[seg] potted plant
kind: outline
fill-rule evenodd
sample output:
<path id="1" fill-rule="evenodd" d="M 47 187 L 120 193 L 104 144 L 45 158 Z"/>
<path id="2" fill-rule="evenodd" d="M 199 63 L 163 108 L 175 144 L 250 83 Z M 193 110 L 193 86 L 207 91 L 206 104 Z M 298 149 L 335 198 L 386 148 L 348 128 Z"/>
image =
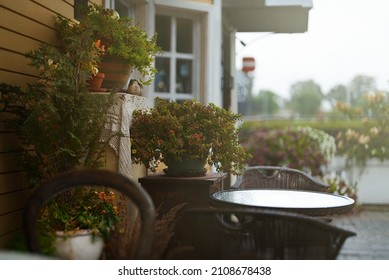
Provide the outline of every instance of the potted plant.
<path id="1" fill-rule="evenodd" d="M 157 99 L 157 106 L 149 110 L 134 110 L 132 125 L 130 129 L 132 158 L 135 163 L 142 163 L 147 167 L 154 171 L 161 162 L 169 167 L 164 171 L 171 175 L 203 175 L 205 164 L 214 165 L 217 171 L 226 172 L 237 174 L 242 171 L 244 162 L 250 157 L 243 149 L 239 142 L 236 124 L 240 116 L 224 109 L 218 107 L 213 104 L 205 105 L 195 101 L 186 101 L 182 103 L 173 102 Z M 182 170 L 172 170 L 176 167 L 184 168 Z M 191 166 L 193 162 L 199 164 L 195 167 Z"/>
<path id="2" fill-rule="evenodd" d="M 71 258 L 78 259 L 95 259 L 99 258 L 103 249 L 105 242 L 109 240 L 111 234 L 115 231 L 118 224 L 121 220 L 118 213 L 118 209 L 114 202 L 115 198 L 114 192 L 104 189 L 92 189 L 77 189 L 60 194 L 49 201 L 42 209 L 41 217 L 39 221 L 39 227 L 44 236 L 42 238 L 50 241 L 45 249 L 47 253 L 53 253 L 57 256 L 63 259 L 67 259 Z M 96 247 L 96 249 L 92 249 L 92 255 L 86 255 L 90 251 L 85 248 L 86 245 Z M 76 246 L 80 242 L 86 242 L 81 246 Z"/>
<path id="3" fill-rule="evenodd" d="M 20 140 L 21 162 L 21 168 L 26 172 L 26 187 L 38 188 L 46 180 L 60 173 L 82 167 L 98 168 L 105 164 L 105 153 L 109 141 L 102 142 L 100 138 L 106 122 L 108 110 L 113 103 L 113 94 L 107 95 L 97 95 L 89 92 L 87 80 L 91 78 L 96 69 L 103 51 L 93 38 L 93 30 L 85 29 L 79 24 L 69 24 L 68 20 L 57 17 L 55 26 L 58 32 L 58 46 L 54 47 L 47 44 L 41 44 L 39 48 L 26 54 L 32 66 L 36 68 L 39 78 L 36 83 L 27 85 L 25 89 L 4 83 L 0 84 L 1 104 L 2 111 L 10 114 L 8 124 L 18 135 Z M 78 194 L 70 201 L 50 204 L 48 213 L 62 213 L 62 210 L 69 208 L 69 203 L 73 201 L 85 206 L 93 202 L 101 206 L 96 198 L 92 198 L 93 193 Z M 77 228 L 81 227 L 79 223 L 67 223 L 65 216 L 61 216 L 67 225 L 66 230 L 70 230 L 70 224 Z M 80 209 L 70 207 L 70 210 L 79 211 L 73 214 L 78 217 Z M 95 222 L 100 222 L 107 217 L 99 216 Z M 87 211 L 99 211 L 91 206 Z M 98 230 L 95 226 L 91 225 L 91 230 Z M 112 221 L 113 215 L 107 220 Z"/>
<path id="4" fill-rule="evenodd" d="M 92 75 L 101 55 L 101 51 L 90 36 L 91 31 L 82 29 L 79 25 L 68 25 L 68 21 L 57 16 L 56 25 L 58 32 L 59 46 L 55 47 L 42 43 L 39 48 L 26 54 L 32 65 L 38 70 L 39 80 L 34 84 L 30 84 L 24 89 L 4 83 L 0 84 L 2 99 L 3 111 L 10 113 L 9 126 L 18 133 L 22 155 L 22 166 L 26 173 L 30 186 L 39 186 L 44 180 L 62 172 L 79 167 L 101 167 L 104 163 L 104 154 L 108 143 L 99 141 L 107 118 L 108 108 L 113 104 L 113 95 L 98 95 L 88 92 L 87 81 Z"/>
<path id="5" fill-rule="evenodd" d="M 119 14 L 113 10 L 106 9 L 100 5 L 94 4 L 90 4 L 79 24 L 80 28 L 87 29 L 92 31 L 92 37 L 94 41 L 101 40 L 101 44 L 105 47 L 105 54 L 99 67 L 101 72 L 105 73 L 105 78 L 103 82 L 103 88 L 114 88 L 122 90 L 129 78 L 132 69 L 137 69 L 146 79 L 141 82 L 144 84 L 149 84 L 155 75 L 156 70 L 153 65 L 155 55 L 159 53 L 160 49 L 156 44 L 157 35 L 155 33 L 150 39 L 148 34 L 139 26 L 132 23 L 132 19 L 128 17 L 119 17 Z"/>

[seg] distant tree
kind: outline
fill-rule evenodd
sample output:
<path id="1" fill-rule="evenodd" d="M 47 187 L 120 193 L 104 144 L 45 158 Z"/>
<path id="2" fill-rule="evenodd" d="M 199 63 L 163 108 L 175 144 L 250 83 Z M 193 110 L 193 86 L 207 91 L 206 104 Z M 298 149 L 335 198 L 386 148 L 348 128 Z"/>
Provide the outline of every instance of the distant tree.
<path id="1" fill-rule="evenodd" d="M 337 85 L 330 89 L 330 90 L 325 97 L 331 104 L 334 110 L 334 113 L 338 113 L 336 109 L 336 104 L 340 102 L 348 104 L 352 107 L 358 107 L 364 111 L 368 111 L 368 105 L 366 99 L 362 97 L 367 93 L 377 91 L 375 78 L 371 77 L 362 75 L 356 75 L 350 82 L 347 86 L 341 84 Z"/>
<path id="2" fill-rule="evenodd" d="M 348 88 L 349 90 L 350 97 L 349 101 L 351 106 L 363 105 L 363 95 L 369 92 L 373 92 L 377 91 L 376 83 L 375 78 L 369 76 L 361 75 L 356 75 L 351 81 Z"/>
<path id="3" fill-rule="evenodd" d="M 253 96 L 253 100 L 252 100 L 254 108 L 254 112 L 258 114 L 265 115 L 271 115 L 276 113 L 280 110 L 281 97 L 275 93 L 269 90 L 260 90 L 257 96 Z"/>
<path id="4" fill-rule="evenodd" d="M 308 117 L 316 115 L 319 112 L 322 100 L 323 100 L 323 95 L 320 86 L 312 80 L 297 82 L 292 85 L 290 89 L 291 99 L 289 105 L 290 109 L 291 109 L 296 113 L 303 117 Z"/>
<path id="5" fill-rule="evenodd" d="M 327 99 L 334 108 L 338 102 L 344 102 L 344 103 L 348 102 L 348 88 L 344 85 L 340 84 L 331 88 L 325 97 L 325 99 Z"/>

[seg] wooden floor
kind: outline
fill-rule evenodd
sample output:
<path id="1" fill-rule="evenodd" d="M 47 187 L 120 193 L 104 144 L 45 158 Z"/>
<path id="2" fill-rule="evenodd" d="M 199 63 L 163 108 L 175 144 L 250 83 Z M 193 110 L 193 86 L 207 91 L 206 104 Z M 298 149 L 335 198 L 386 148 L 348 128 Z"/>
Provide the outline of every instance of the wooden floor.
<path id="1" fill-rule="evenodd" d="M 389 206 L 359 206 L 354 213 L 335 217 L 331 223 L 338 226 L 355 232 L 358 235 L 347 239 L 338 257 L 341 260 L 389 260 Z"/>

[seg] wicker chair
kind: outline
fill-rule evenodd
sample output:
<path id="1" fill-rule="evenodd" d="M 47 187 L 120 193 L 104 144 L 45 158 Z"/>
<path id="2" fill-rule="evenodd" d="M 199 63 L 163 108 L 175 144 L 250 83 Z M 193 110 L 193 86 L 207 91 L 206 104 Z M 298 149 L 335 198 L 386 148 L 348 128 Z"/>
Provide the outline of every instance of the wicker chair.
<path id="1" fill-rule="evenodd" d="M 275 189 L 292 189 L 307 190 L 323 192 L 328 192 L 329 185 L 318 180 L 308 174 L 298 170 L 285 167 L 271 166 L 253 166 L 246 168 L 242 175 L 238 176 L 236 183 L 231 187 L 238 189 L 258 188 Z"/>
<path id="2" fill-rule="evenodd" d="M 122 175 L 105 170 L 99 170 L 81 169 L 61 174 L 49 180 L 42 186 L 37 189 L 30 199 L 25 210 L 24 223 L 24 228 L 29 250 L 34 253 L 40 253 L 41 249 L 38 234 L 38 221 L 41 207 L 52 197 L 64 191 L 74 188 L 93 186 L 108 187 L 119 192 L 131 200 L 138 209 L 140 214 L 140 229 L 141 233 L 139 235 L 138 246 L 134 255 L 135 259 L 144 259 L 149 258 L 154 240 L 155 226 L 155 212 L 153 202 L 147 193 L 136 183 L 130 179 Z"/>
<path id="3" fill-rule="evenodd" d="M 269 260 L 284 259 L 310 259 L 314 260 L 321 259 L 335 259 L 347 238 L 355 235 L 355 233 L 341 229 L 315 219 L 299 214 L 277 211 L 241 209 L 237 210 L 225 209 L 207 209 L 187 210 L 176 224 L 175 232 L 163 257 L 167 259 L 265 259 Z"/>

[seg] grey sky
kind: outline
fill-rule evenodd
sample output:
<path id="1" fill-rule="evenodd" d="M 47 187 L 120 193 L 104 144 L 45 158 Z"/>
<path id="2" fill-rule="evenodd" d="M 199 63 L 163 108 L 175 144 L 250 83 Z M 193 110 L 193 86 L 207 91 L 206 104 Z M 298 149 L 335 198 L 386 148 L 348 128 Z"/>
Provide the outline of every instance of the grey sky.
<path id="1" fill-rule="evenodd" d="M 237 43 L 237 66 L 241 67 L 242 56 L 255 56 L 256 62 L 254 93 L 256 93 L 261 89 L 270 89 L 284 97 L 288 97 L 290 85 L 297 81 L 312 79 L 322 87 L 323 92 L 327 93 L 330 88 L 338 84 L 348 84 L 352 78 L 359 74 L 371 76 L 376 78 L 378 90 L 389 90 L 389 0 L 313 0 L 313 7 L 310 12 L 308 32 L 301 34 L 274 34 L 252 33 L 238 33 L 236 37 L 248 44 L 244 47 Z"/>

